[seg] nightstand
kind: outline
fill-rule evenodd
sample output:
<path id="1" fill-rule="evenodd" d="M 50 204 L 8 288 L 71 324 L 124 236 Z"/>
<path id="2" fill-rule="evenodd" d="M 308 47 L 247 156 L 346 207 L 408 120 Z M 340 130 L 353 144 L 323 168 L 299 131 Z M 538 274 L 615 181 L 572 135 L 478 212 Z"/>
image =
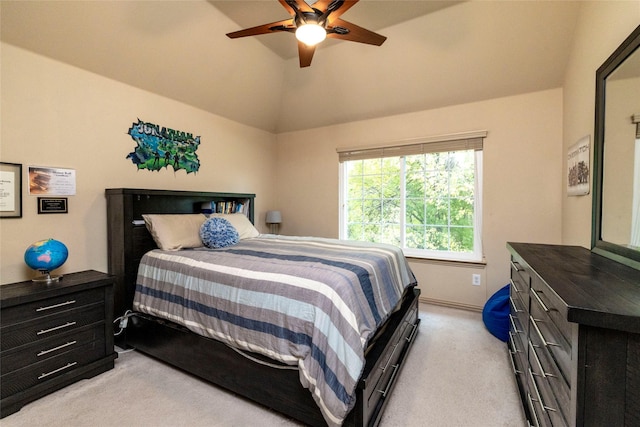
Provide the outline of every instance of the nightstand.
<path id="1" fill-rule="evenodd" d="M 26 404 L 82 379 L 87 379 L 113 368 L 117 355 L 114 351 L 113 326 L 113 276 L 90 270 L 65 275 L 58 283 L 45 284 L 28 281 L 0 286 L 0 419 L 19 410 Z"/>

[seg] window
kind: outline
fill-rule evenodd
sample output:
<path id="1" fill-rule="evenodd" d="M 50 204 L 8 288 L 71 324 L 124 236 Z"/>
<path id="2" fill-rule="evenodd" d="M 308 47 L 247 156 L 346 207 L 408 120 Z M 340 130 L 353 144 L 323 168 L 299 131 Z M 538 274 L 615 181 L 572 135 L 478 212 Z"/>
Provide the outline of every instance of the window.
<path id="1" fill-rule="evenodd" d="M 471 134 L 458 135 L 411 143 L 370 149 L 338 150 L 341 163 L 341 193 L 340 238 L 393 244 L 401 247 L 407 256 L 467 261 L 482 261 L 481 229 L 482 145 L 485 132 Z"/>

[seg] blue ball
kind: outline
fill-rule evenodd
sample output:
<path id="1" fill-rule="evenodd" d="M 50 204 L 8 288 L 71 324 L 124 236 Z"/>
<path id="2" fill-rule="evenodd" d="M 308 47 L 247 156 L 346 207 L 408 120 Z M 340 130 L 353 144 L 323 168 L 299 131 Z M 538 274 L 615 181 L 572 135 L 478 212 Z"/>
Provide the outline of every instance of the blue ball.
<path id="1" fill-rule="evenodd" d="M 52 239 L 48 239 L 35 242 L 26 249 L 24 256 L 24 260 L 27 265 L 34 270 L 47 271 L 52 271 L 62 266 L 67 259 L 68 255 L 68 249 L 62 242 Z"/>

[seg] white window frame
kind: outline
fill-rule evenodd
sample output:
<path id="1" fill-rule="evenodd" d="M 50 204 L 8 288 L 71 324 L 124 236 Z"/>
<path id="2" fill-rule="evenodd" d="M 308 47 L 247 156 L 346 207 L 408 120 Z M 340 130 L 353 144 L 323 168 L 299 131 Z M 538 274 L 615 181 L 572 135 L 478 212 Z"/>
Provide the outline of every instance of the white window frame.
<path id="1" fill-rule="evenodd" d="M 401 246 L 405 255 L 409 257 L 452 261 L 471 262 L 484 262 L 482 236 L 483 164 L 483 150 L 475 150 L 475 157 L 474 220 L 474 245 L 473 252 L 458 252 L 408 248 L 404 247 L 405 237 L 405 220 L 406 198 L 404 181 L 405 179 L 404 162 L 402 162 L 401 191 L 401 206 L 402 214 L 400 218 L 401 238 Z M 342 161 L 339 170 L 339 235 L 340 239 L 347 239 L 346 208 L 346 195 L 348 191 L 347 172 L 347 161 Z M 433 141 L 437 143 L 447 141 L 461 139 L 465 136 L 472 137 L 486 137 L 486 131 L 463 134 L 459 134 L 415 140 L 408 143 L 392 144 L 388 148 L 380 147 L 375 147 L 371 150 L 394 150 L 397 146 L 401 148 L 405 145 L 427 144 Z M 337 152 L 362 151 L 367 150 L 360 148 L 348 150 L 339 148 Z"/>

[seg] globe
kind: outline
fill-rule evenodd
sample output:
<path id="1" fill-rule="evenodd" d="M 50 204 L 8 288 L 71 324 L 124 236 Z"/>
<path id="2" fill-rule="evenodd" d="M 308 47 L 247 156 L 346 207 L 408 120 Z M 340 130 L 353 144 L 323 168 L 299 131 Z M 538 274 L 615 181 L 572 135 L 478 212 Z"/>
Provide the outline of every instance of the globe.
<path id="1" fill-rule="evenodd" d="M 67 259 L 68 255 L 68 249 L 62 242 L 52 239 L 47 239 L 35 242 L 26 249 L 24 256 L 25 263 L 31 268 L 42 272 L 44 276 L 33 279 L 35 281 L 43 281 L 48 282 L 58 280 L 60 277 L 51 277 L 50 272 L 62 266 Z"/>

